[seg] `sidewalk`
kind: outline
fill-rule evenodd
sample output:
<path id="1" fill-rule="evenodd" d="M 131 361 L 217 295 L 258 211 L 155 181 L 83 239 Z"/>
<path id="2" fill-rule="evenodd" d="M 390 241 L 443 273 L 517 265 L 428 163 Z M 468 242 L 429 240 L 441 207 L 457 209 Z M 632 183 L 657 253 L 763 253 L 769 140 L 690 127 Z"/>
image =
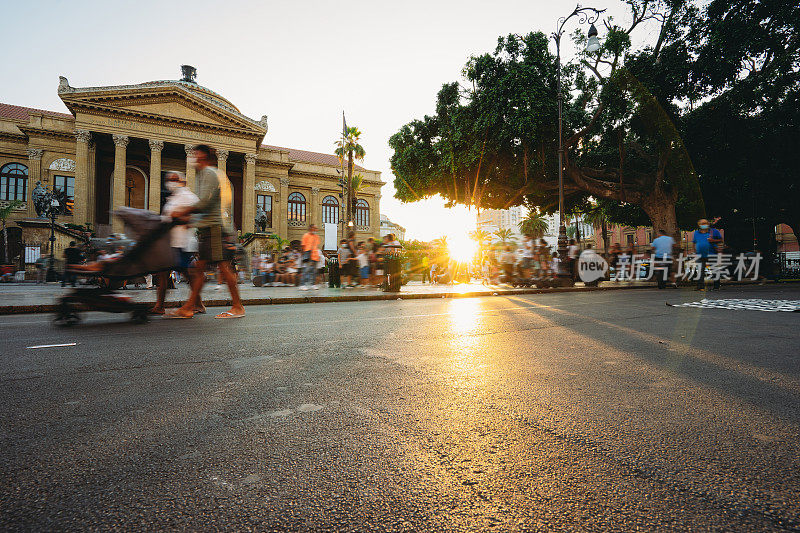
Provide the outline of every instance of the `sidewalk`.
<path id="1" fill-rule="evenodd" d="M 257 305 L 301 303 L 359 301 L 483 296 L 545 293 L 645 288 L 655 287 L 655 283 L 643 282 L 601 282 L 598 287 L 585 287 L 579 282 L 575 287 L 543 289 L 529 288 L 514 288 L 505 285 L 489 286 L 478 283 L 446 285 L 434 285 L 412 282 L 402 287 L 400 293 L 388 293 L 375 289 L 353 288 L 349 289 L 329 288 L 326 284 L 318 290 L 302 291 L 295 287 L 255 287 L 248 281 L 238 285 L 245 305 Z M 63 288 L 57 283 L 38 284 L 32 283 L 2 283 L 0 287 L 0 315 L 53 312 L 58 297 L 69 291 L 69 287 Z M 226 285 L 216 289 L 215 283 L 206 283 L 202 296 L 206 306 L 215 307 L 231 305 Z M 167 307 L 179 307 L 188 296 L 189 290 L 185 282 L 167 293 Z M 154 302 L 157 294 L 154 289 L 126 289 L 118 292 L 130 296 L 134 301 Z"/>

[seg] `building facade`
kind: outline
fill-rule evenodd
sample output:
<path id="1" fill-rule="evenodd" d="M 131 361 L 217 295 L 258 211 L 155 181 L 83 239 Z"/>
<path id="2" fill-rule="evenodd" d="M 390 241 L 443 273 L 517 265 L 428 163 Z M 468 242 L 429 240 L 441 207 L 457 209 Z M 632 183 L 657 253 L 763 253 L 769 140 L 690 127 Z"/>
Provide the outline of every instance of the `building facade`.
<path id="1" fill-rule="evenodd" d="M 525 211 L 523 207 L 519 206 L 516 206 L 501 210 L 493 209 L 487 209 L 479 211 L 476 216 L 476 227 L 488 233 L 493 234 L 500 230 L 510 230 L 512 234 L 512 239 L 520 243 L 522 236 L 520 231 L 519 224 L 525 216 Z"/>
<path id="2" fill-rule="evenodd" d="M 207 144 L 216 150 L 217 166 L 226 173 L 233 187 L 234 221 L 242 234 L 262 230 L 290 240 L 299 239 L 310 224 L 337 223 L 340 236 L 344 228 L 338 157 L 332 155 L 262 144 L 268 132 L 266 115 L 257 121 L 244 115 L 227 99 L 195 82 L 193 69 L 180 80 L 163 80 L 130 85 L 74 88 L 61 76 L 57 93 L 70 113 L 39 110 L 0 103 L 0 204 L 16 199 L 23 201 L 9 219 L 22 227 L 22 239 L 28 243 L 24 222 L 38 218 L 31 194 L 39 183 L 46 188 L 58 187 L 69 195 L 69 212 L 59 215 L 58 222 L 85 226 L 101 236 L 122 231 L 120 223 L 109 214 L 116 208 L 124 205 L 159 212 L 165 195 L 161 178 L 165 171 L 185 171 L 190 188 L 195 186 L 194 170 L 189 163 L 194 145 Z M 359 192 L 355 215 L 357 238 L 379 237 L 381 173 L 357 167 L 365 185 Z"/>
<path id="3" fill-rule="evenodd" d="M 403 227 L 396 223 L 391 221 L 386 215 L 380 214 L 380 237 L 382 238 L 390 234 L 394 235 L 397 240 L 405 240 L 405 236 L 406 228 Z"/>

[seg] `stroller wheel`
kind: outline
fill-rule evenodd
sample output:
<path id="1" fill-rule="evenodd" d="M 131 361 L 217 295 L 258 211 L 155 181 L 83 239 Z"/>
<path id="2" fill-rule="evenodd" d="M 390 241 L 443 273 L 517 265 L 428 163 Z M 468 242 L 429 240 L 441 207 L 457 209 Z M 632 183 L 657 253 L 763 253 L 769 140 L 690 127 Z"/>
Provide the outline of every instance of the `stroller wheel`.
<path id="1" fill-rule="evenodd" d="M 143 324 L 149 322 L 149 315 L 147 309 L 137 310 L 132 312 L 131 317 L 131 321 L 136 324 Z"/>
<path id="2" fill-rule="evenodd" d="M 75 325 L 80 322 L 81 319 L 79 315 L 72 307 L 67 304 L 61 304 L 58 309 L 54 318 L 54 322 L 57 326 L 64 327 L 70 327 Z"/>

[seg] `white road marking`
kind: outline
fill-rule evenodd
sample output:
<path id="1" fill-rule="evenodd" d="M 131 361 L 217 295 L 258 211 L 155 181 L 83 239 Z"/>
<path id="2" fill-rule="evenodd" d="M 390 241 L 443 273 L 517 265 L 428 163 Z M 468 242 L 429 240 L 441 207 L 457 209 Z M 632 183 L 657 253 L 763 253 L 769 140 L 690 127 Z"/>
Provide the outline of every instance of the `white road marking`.
<path id="1" fill-rule="evenodd" d="M 28 349 L 52 348 L 55 347 L 64 347 L 75 346 L 78 344 L 75 342 L 71 343 L 52 344 L 44 345 L 37 345 L 25 347 Z"/>

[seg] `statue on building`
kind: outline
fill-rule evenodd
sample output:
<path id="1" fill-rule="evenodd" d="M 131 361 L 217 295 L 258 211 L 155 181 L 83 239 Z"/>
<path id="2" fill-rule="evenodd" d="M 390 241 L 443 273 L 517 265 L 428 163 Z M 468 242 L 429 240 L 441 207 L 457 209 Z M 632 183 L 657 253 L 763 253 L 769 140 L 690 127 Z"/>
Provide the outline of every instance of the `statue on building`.
<path id="1" fill-rule="evenodd" d="M 256 226 L 260 229 L 261 232 L 265 232 L 268 222 L 268 218 L 265 212 L 261 206 L 258 206 L 255 221 Z"/>
<path id="2" fill-rule="evenodd" d="M 37 181 L 36 186 L 32 192 L 31 196 L 36 212 L 38 218 L 47 218 L 49 213 L 51 197 L 49 192 L 42 186 L 41 181 Z"/>

